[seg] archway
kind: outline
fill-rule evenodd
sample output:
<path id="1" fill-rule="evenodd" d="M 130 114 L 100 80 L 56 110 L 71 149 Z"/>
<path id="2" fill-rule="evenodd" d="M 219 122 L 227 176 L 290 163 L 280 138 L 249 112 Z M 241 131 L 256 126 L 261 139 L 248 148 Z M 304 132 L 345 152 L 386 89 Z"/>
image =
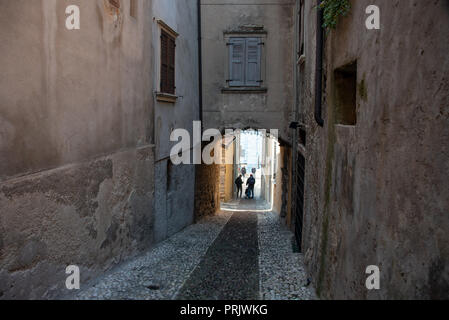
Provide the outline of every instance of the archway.
<path id="1" fill-rule="evenodd" d="M 269 131 L 255 128 L 235 129 L 224 130 L 221 146 L 222 163 L 212 165 L 199 165 L 197 169 L 196 190 L 196 213 L 198 218 L 216 213 L 220 211 L 250 211 L 254 212 L 273 211 L 290 221 L 291 211 L 291 148 L 279 138 L 277 130 Z M 247 182 L 252 174 L 256 181 L 254 188 L 254 200 L 244 194 L 248 187 Z M 242 197 L 238 193 L 238 188 L 235 182 L 241 174 L 243 182 Z"/>

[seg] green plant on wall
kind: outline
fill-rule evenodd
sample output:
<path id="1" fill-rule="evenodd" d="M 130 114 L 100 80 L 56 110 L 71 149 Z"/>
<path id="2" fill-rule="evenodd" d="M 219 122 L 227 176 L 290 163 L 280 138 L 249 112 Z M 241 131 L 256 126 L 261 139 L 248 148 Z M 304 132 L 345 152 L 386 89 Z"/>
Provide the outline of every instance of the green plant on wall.
<path id="1" fill-rule="evenodd" d="M 325 0 L 321 3 L 320 7 L 324 10 L 323 14 L 324 18 L 324 22 L 323 27 L 328 30 L 335 29 L 338 21 L 339 17 L 346 16 L 349 12 L 351 8 L 351 4 L 349 0 Z"/>

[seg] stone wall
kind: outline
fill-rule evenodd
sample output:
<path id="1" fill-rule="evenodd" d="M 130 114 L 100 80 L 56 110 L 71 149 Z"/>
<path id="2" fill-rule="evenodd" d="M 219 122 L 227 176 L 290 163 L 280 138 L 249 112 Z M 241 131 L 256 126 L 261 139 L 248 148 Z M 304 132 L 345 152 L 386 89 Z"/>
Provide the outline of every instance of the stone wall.
<path id="1" fill-rule="evenodd" d="M 235 195 L 234 194 L 234 167 L 231 163 L 230 165 L 222 164 L 224 165 L 220 165 L 220 198 L 221 202 L 227 202 L 233 199 Z"/>
<path id="2" fill-rule="evenodd" d="M 281 169 L 282 179 L 282 205 L 280 214 L 281 218 L 284 218 L 289 228 L 292 228 L 292 169 L 291 171 L 292 163 L 292 151 L 290 147 L 281 146 L 281 157 L 282 165 Z"/>
<path id="3" fill-rule="evenodd" d="M 314 119 L 315 42 L 316 18 L 315 1 L 306 1 L 306 59 L 304 67 L 305 86 L 301 105 L 307 126 L 308 142 L 307 147 L 306 192 L 304 241 L 307 265 L 320 296 L 327 299 L 342 298 L 375 299 L 448 298 L 449 290 L 449 155 L 447 149 L 449 138 L 449 56 L 449 3 L 445 1 L 374 1 L 381 9 L 381 30 L 365 30 L 366 8 L 372 1 L 358 0 L 352 2 L 351 15 L 341 20 L 337 28 L 326 36 L 323 115 L 325 128 L 318 127 Z M 356 125 L 340 125 L 338 80 L 339 69 L 356 61 Z M 365 286 L 366 276 L 365 271 L 368 265 L 378 265 L 381 271 L 381 290 L 368 291 Z"/>
<path id="4" fill-rule="evenodd" d="M 197 221 L 206 216 L 215 215 L 220 209 L 220 165 L 198 165 L 196 171 L 195 203 L 195 220 Z"/>
<path id="5" fill-rule="evenodd" d="M 220 200 L 222 203 L 231 201 L 235 197 L 234 182 L 237 177 L 234 177 L 235 173 L 235 168 L 234 164 L 235 160 L 235 142 L 233 142 L 227 147 L 222 149 L 222 163 L 220 166 Z"/>

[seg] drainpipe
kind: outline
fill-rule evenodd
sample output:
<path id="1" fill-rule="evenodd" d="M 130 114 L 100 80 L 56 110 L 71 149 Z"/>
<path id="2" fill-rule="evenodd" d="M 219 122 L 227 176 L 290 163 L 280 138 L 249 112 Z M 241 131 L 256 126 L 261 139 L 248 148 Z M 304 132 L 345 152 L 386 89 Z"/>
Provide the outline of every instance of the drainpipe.
<path id="1" fill-rule="evenodd" d="M 316 70 L 315 103 L 315 119 L 317 123 L 320 127 L 324 127 L 324 121 L 322 117 L 322 88 L 323 66 L 323 11 L 320 7 L 322 0 L 318 0 L 317 13 L 317 21 L 316 44 Z"/>
<path id="2" fill-rule="evenodd" d="M 203 132 L 203 88 L 202 82 L 203 84 L 202 63 L 202 30 L 201 7 L 201 0 L 197 0 L 197 17 L 198 31 L 197 29 L 198 37 L 198 76 L 199 84 L 198 82 L 199 88 L 199 120 L 201 123 L 201 136 Z M 198 170 L 201 170 L 199 166 L 195 166 L 194 193 L 195 194 L 194 199 L 194 211 L 197 207 L 197 197 L 196 197 L 198 186 L 202 183 L 197 178 L 197 174 Z M 194 220 L 196 224 L 198 217 L 194 212 Z"/>
<path id="3" fill-rule="evenodd" d="M 202 29 L 201 8 L 201 0 L 197 0 L 198 20 L 198 47 L 199 69 L 199 119 L 201 122 L 201 127 L 203 130 L 203 84 L 202 63 Z"/>

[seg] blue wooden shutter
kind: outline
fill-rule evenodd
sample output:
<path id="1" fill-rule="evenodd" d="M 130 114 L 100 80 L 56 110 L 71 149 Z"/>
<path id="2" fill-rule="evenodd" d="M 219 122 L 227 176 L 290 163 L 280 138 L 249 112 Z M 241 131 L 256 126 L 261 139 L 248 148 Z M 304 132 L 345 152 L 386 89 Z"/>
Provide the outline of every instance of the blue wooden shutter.
<path id="1" fill-rule="evenodd" d="M 230 41 L 230 64 L 229 62 L 230 69 L 229 73 L 230 77 L 229 82 L 229 86 L 243 86 L 245 82 L 244 78 L 245 74 L 245 50 L 246 44 L 245 39 L 239 38 L 231 38 Z"/>
<path id="2" fill-rule="evenodd" d="M 246 81 L 245 86 L 261 86 L 261 47 L 259 38 L 247 38 L 246 41 Z"/>

